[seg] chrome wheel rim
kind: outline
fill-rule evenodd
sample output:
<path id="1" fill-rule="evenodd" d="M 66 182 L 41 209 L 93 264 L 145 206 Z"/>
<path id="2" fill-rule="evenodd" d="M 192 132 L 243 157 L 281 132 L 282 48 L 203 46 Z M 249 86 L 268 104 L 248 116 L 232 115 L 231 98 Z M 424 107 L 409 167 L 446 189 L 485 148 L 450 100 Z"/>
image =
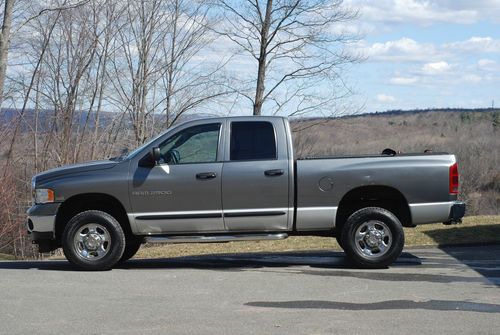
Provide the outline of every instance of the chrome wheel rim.
<path id="1" fill-rule="evenodd" d="M 376 220 L 371 220 L 361 224 L 355 232 L 355 246 L 359 253 L 368 258 L 377 258 L 382 256 L 388 252 L 392 244 L 393 239 L 391 231 L 387 225 L 384 222 Z"/>
<path id="2" fill-rule="evenodd" d="M 88 260 L 97 260 L 102 258 L 109 252 L 111 245 L 111 237 L 107 229 L 102 225 L 94 223 L 90 223 L 85 225 L 78 229 L 78 230 L 74 237 L 74 246 L 77 253 L 81 258 Z"/>

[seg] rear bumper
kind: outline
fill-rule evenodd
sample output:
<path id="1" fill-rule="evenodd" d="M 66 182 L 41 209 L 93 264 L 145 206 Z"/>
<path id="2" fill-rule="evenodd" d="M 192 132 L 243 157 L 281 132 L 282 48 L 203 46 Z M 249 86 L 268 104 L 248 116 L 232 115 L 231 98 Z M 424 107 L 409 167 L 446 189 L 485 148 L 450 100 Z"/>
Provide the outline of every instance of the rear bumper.
<path id="1" fill-rule="evenodd" d="M 464 217 L 466 209 L 466 207 L 465 203 L 456 201 L 451 207 L 448 220 L 443 223 L 447 224 L 460 223 L 462 218 Z"/>
<path id="2" fill-rule="evenodd" d="M 465 214 L 465 203 L 458 201 L 448 201 L 450 202 L 428 203 L 421 203 L 409 204 L 413 224 L 415 225 L 441 222 L 448 223 L 458 223 Z"/>

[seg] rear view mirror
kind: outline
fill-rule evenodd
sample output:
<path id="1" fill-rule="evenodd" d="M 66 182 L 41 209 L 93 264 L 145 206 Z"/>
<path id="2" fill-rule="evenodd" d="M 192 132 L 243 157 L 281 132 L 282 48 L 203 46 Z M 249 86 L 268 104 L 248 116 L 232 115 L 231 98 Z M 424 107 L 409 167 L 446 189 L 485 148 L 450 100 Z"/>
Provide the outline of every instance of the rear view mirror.
<path id="1" fill-rule="evenodd" d="M 160 164 L 161 155 L 160 148 L 158 147 L 153 147 L 151 150 L 150 155 L 155 166 Z"/>
<path id="2" fill-rule="evenodd" d="M 160 148 L 158 147 L 153 147 L 150 152 L 139 161 L 138 165 L 142 167 L 153 167 L 160 164 L 161 156 Z"/>

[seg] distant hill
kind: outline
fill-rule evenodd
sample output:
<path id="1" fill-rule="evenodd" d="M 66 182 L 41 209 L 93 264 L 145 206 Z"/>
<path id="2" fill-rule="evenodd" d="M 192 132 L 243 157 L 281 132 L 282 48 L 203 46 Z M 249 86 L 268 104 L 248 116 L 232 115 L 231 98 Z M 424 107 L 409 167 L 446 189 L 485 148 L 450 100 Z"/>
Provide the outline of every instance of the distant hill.
<path id="1" fill-rule="evenodd" d="M 370 116 L 385 116 L 408 115 L 426 113 L 496 113 L 500 113 L 500 108 L 473 108 L 469 109 L 463 108 L 429 108 L 425 109 L 418 109 L 400 110 L 396 110 L 378 111 L 370 113 L 363 113 L 343 115 L 339 116 L 323 117 L 317 117 L 313 116 L 309 117 L 298 118 L 298 120 L 308 120 L 331 119 L 356 118 Z"/>
<path id="2" fill-rule="evenodd" d="M 456 113 L 481 113 L 500 112 L 500 108 L 476 108 L 472 109 L 460 108 L 429 108 L 425 109 L 421 109 L 401 110 L 389 110 L 380 112 L 370 113 L 365 113 L 354 116 L 378 115 L 401 115 L 414 114 L 435 112 Z"/>
<path id="3" fill-rule="evenodd" d="M 365 113 L 328 117 L 327 119 L 359 118 L 360 117 L 408 115 L 426 113 L 500 113 L 500 108 L 479 108 L 475 109 L 453 108 L 440 108 L 436 109 L 423 109 L 378 111 L 373 113 Z M 21 113 L 21 109 L 6 108 L 2 108 L 0 115 L 0 124 L 4 125 L 18 119 Z M 112 112 L 102 111 L 100 114 L 100 123 L 103 127 L 109 125 L 119 114 Z M 41 127 L 54 117 L 54 110 L 39 110 L 38 116 Z M 188 113 L 182 116 L 181 120 L 186 121 L 194 119 L 217 116 L 218 115 L 203 113 Z M 26 109 L 23 115 L 24 124 L 34 124 L 36 114 L 34 109 Z M 87 111 L 76 111 L 75 118 L 82 126 L 87 121 Z M 324 117 L 311 116 L 295 119 L 299 121 L 324 120 Z M 94 125 L 94 113 L 91 113 L 89 119 L 90 125 Z M 160 121 L 165 117 L 161 115 L 155 116 Z"/>
<path id="4" fill-rule="evenodd" d="M 50 126 L 51 122 L 55 115 L 54 110 L 39 110 L 38 115 L 34 109 L 26 109 L 21 116 L 21 109 L 2 108 L 0 115 L 0 125 L 9 125 L 10 127 L 14 127 L 17 120 L 21 119 L 21 130 L 28 130 L 35 124 L 35 120 L 38 116 L 38 122 L 39 131 L 43 132 Z M 101 112 L 99 118 L 99 122 L 101 126 L 105 126 L 109 125 L 117 114 L 106 112 Z M 86 110 L 81 112 L 76 112 L 74 118 L 75 122 L 83 126 L 86 121 L 88 113 Z M 94 124 L 94 114 L 91 112 L 89 119 L 89 125 L 91 128 Z"/>
<path id="5" fill-rule="evenodd" d="M 0 125 L 5 125 L 10 124 L 11 127 L 15 125 L 15 121 L 21 117 L 21 109 L 3 108 L 0 114 Z M 53 110 L 38 110 L 38 123 L 39 131 L 43 132 L 45 130 L 50 126 L 51 122 L 55 115 Z M 35 124 L 36 112 L 34 109 L 26 109 L 22 116 L 21 130 L 28 130 Z M 114 119 L 122 115 L 114 112 L 101 111 L 99 115 L 99 121 L 100 127 L 105 127 L 111 124 Z M 211 114 L 202 113 L 192 114 L 187 113 L 179 118 L 180 121 L 187 121 L 200 118 L 215 116 Z M 77 111 L 74 117 L 75 123 L 84 126 L 87 121 L 88 111 Z M 88 127 L 91 128 L 95 125 L 95 115 L 92 111 L 89 116 L 88 121 Z M 163 115 L 158 115 L 154 117 L 161 123 L 165 118 Z M 126 115 L 125 122 L 129 123 L 129 119 Z"/>

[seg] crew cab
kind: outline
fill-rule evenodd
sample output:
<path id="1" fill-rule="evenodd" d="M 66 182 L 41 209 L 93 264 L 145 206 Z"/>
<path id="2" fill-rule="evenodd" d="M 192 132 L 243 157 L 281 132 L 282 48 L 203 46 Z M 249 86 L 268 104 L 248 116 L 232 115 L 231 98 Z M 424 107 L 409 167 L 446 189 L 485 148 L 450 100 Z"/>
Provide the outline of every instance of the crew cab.
<path id="1" fill-rule="evenodd" d="M 465 204 L 457 200 L 459 176 L 455 156 L 445 153 L 401 154 L 386 154 L 295 159 L 290 126 L 287 119 L 282 117 L 225 117 L 190 121 L 170 129 L 127 155 L 106 160 L 62 167 L 35 175 L 32 180 L 34 204 L 28 211 L 27 229 L 42 253 L 62 247 L 66 258 L 77 267 L 88 270 L 105 270 L 131 258 L 144 242 L 166 242 L 174 243 L 282 239 L 292 235 L 318 235 L 335 237 L 349 258 L 355 265 L 366 268 L 387 267 L 399 257 L 404 245 L 404 227 L 436 222 L 459 223 L 465 212 Z"/>

